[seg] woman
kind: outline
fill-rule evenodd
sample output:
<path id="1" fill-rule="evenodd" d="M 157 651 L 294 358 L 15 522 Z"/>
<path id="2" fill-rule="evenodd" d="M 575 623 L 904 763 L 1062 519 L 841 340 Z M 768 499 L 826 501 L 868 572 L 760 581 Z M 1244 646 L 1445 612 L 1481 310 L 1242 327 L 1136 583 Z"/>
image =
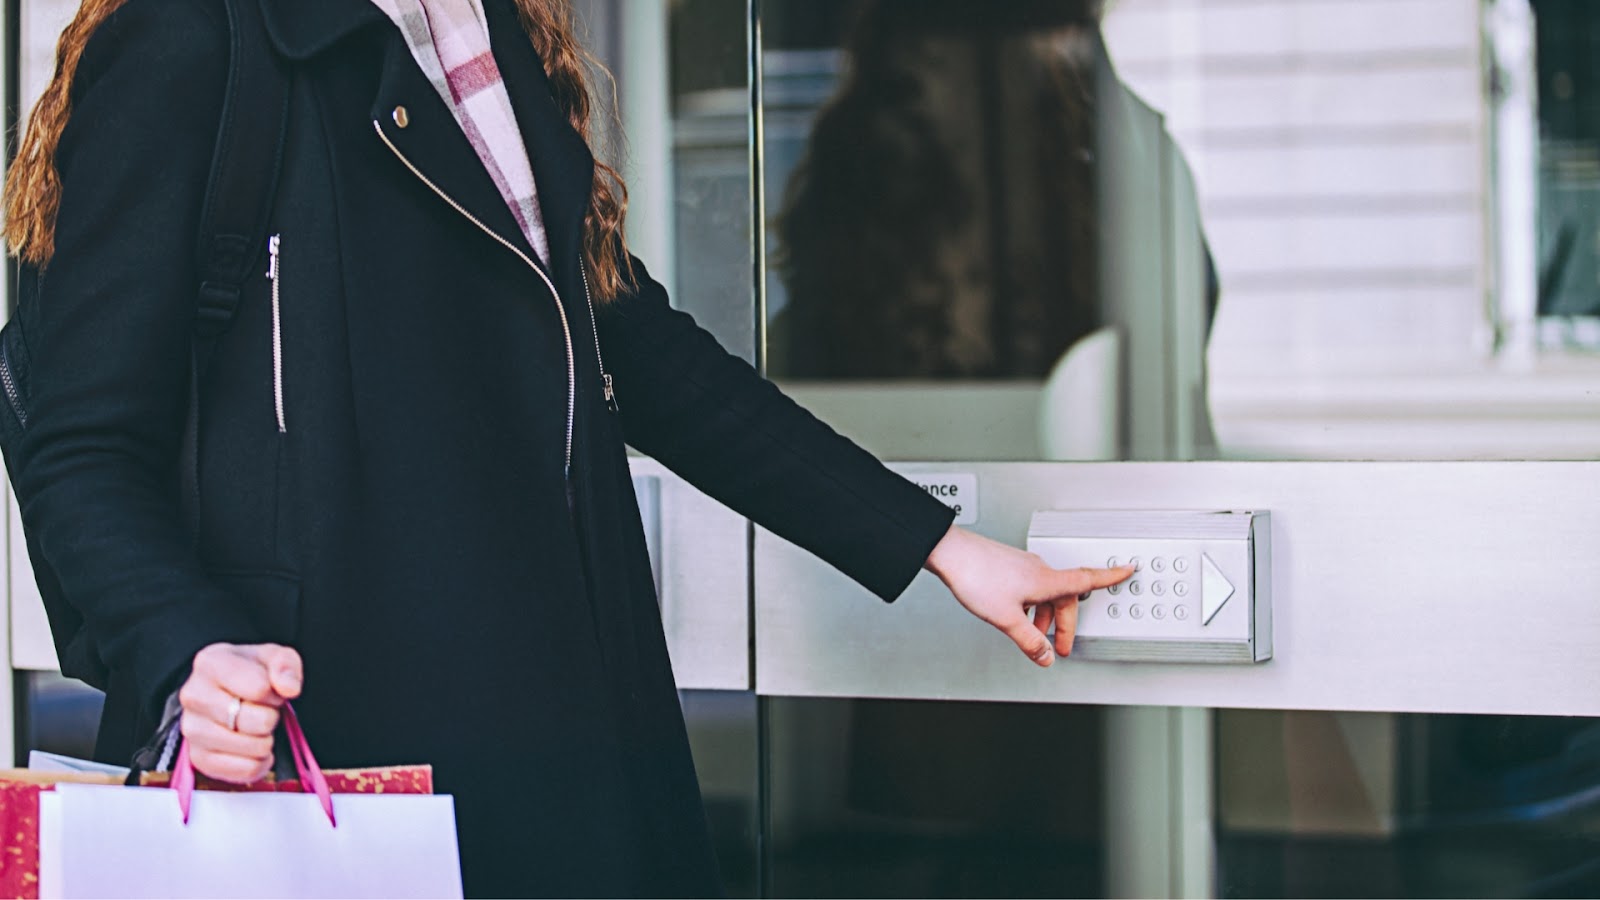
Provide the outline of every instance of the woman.
<path id="1" fill-rule="evenodd" d="M 214 777 L 247 782 L 267 773 L 278 706 L 292 698 L 325 765 L 432 762 L 440 791 L 455 795 L 466 889 L 476 895 L 715 893 L 716 875 L 653 592 L 623 443 L 654 456 L 724 503 L 825 558 L 887 601 L 925 565 L 1040 666 L 1069 650 L 1079 595 L 1126 578 L 1127 570 L 1056 572 L 1029 555 L 951 527 L 950 512 L 790 402 L 677 310 L 622 243 L 623 185 L 588 150 L 589 101 L 565 3 L 548 0 L 273 0 L 261 3 L 268 35 L 294 74 L 284 166 L 274 214 L 272 256 L 218 347 L 201 396 L 199 547 L 185 534 L 172 475 L 186 414 L 197 226 L 222 100 L 229 36 L 221 0 L 87 0 L 63 37 L 60 69 L 36 111 L 9 183 L 7 236 L 24 263 L 21 323 L 33 359 L 33 415 L 13 472 L 25 519 L 112 672 L 97 754 L 120 761 L 148 738 L 175 688 L 196 767 Z"/>

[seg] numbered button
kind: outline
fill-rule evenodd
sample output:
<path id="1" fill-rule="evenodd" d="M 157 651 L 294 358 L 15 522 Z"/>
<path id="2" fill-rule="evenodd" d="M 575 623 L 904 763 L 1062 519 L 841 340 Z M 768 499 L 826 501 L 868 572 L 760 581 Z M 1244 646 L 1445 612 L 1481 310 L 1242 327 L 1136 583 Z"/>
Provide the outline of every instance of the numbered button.
<path id="1" fill-rule="evenodd" d="M 1187 620 L 1189 616 L 1189 612 L 1187 606 L 1180 605 L 1174 608 L 1174 617 L 1178 620 L 1182 621 Z"/>
<path id="2" fill-rule="evenodd" d="M 1174 594 L 1179 597 L 1186 597 L 1190 591 L 1188 584 L 1185 582 L 1179 582 L 1174 585 L 1173 590 Z"/>
<path id="3" fill-rule="evenodd" d="M 1121 564 L 1119 558 L 1115 556 L 1111 556 L 1106 563 L 1106 568 L 1118 568 Z"/>
<path id="4" fill-rule="evenodd" d="M 1155 605 L 1157 606 L 1152 607 L 1151 614 L 1154 619 L 1159 620 L 1165 620 L 1167 613 L 1165 606 Z"/>
<path id="5" fill-rule="evenodd" d="M 1113 619 L 1120 619 L 1122 614 L 1121 609 L 1117 604 L 1111 604 L 1107 609 L 1108 616 Z"/>
<path id="6" fill-rule="evenodd" d="M 1129 613 L 1130 617 L 1137 620 L 1143 618 L 1144 613 L 1142 608 L 1138 605 L 1132 605 L 1129 609 Z"/>
<path id="7" fill-rule="evenodd" d="M 1122 590 L 1122 584 L 1116 584 L 1107 588 L 1108 592 L 1113 595 L 1119 595 Z"/>
<path id="8" fill-rule="evenodd" d="M 1133 567 L 1136 572 L 1143 570 L 1143 562 L 1141 557 L 1135 556 L 1128 560 L 1127 564 Z"/>
<path id="9" fill-rule="evenodd" d="M 1143 595 L 1144 589 L 1144 585 L 1140 582 L 1135 581 L 1128 584 L 1128 588 L 1130 593 L 1135 596 Z"/>
<path id="10" fill-rule="evenodd" d="M 1151 571 L 1158 573 L 1166 572 L 1167 564 L 1164 558 L 1156 557 L 1151 560 L 1150 565 Z"/>
<path id="11" fill-rule="evenodd" d="M 1182 574 L 1189 571 L 1190 564 L 1187 558 L 1179 557 L 1174 560 L 1172 565 L 1175 572 Z"/>
<path id="12" fill-rule="evenodd" d="M 1163 596 L 1166 594 L 1167 588 L 1165 583 L 1161 581 L 1154 581 L 1151 586 L 1151 591 L 1154 596 Z"/>

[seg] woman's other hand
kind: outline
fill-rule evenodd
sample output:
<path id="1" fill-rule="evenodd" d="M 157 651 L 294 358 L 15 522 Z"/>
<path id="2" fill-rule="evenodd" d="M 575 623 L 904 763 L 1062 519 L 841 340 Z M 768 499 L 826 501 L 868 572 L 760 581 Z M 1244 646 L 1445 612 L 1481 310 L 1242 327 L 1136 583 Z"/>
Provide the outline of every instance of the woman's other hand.
<path id="1" fill-rule="evenodd" d="M 296 650 L 274 644 L 240 645 L 218 643 L 205 647 L 195 656 L 191 674 L 178 694 L 182 709 L 181 731 L 188 743 L 191 762 L 200 774 L 228 783 L 247 784 L 262 780 L 273 767 L 273 736 L 283 703 L 300 695 L 304 668 Z"/>
<path id="2" fill-rule="evenodd" d="M 1131 566 L 1109 569 L 1084 568 L 1063 570 L 1050 567 L 1039 556 L 952 526 L 930 555 L 925 568 L 937 575 L 967 610 L 1009 636 L 1027 657 L 1042 667 L 1051 665 L 1056 655 L 1069 656 L 1075 636 L 1080 598 L 1092 591 L 1123 582 L 1135 573 Z M 1054 649 L 1047 634 L 1055 626 Z"/>

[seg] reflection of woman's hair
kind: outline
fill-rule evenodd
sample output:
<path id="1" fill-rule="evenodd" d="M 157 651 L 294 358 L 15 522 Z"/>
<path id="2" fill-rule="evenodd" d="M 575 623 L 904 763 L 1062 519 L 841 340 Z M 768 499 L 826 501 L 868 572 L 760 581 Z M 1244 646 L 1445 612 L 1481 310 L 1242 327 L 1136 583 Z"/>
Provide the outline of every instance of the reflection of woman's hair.
<path id="1" fill-rule="evenodd" d="M 865 5 L 848 42 L 846 71 L 840 91 L 818 115 L 805 155 L 788 184 L 777 232 L 776 266 L 788 289 L 788 301 L 772 329 L 776 369 L 792 377 L 1041 377 L 1072 341 L 1098 326 L 1095 289 L 1094 104 L 1098 53 L 1099 0 L 1008 0 L 998 5 L 961 0 L 876 0 Z"/>

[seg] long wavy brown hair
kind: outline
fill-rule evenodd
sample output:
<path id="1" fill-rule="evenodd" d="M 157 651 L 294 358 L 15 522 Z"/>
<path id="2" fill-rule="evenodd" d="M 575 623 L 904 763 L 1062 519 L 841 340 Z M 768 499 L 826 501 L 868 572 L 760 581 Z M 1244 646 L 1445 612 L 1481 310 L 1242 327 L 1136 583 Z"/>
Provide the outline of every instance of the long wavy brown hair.
<path id="1" fill-rule="evenodd" d="M 84 0 L 59 39 L 54 76 L 32 112 L 6 180 L 4 235 L 13 253 L 27 263 L 44 266 L 54 252 L 54 234 L 62 187 L 54 157 L 71 112 L 72 83 L 84 49 L 95 29 L 127 0 Z M 577 41 L 570 3 L 565 0 L 515 0 L 521 21 L 549 76 L 555 101 L 577 131 L 592 144 L 593 102 L 588 74 L 591 67 L 611 84 L 609 74 Z M 633 271 L 622 234 L 628 201 L 625 183 L 614 167 L 597 159 L 585 223 L 584 254 L 596 300 L 610 300 L 632 286 Z"/>

